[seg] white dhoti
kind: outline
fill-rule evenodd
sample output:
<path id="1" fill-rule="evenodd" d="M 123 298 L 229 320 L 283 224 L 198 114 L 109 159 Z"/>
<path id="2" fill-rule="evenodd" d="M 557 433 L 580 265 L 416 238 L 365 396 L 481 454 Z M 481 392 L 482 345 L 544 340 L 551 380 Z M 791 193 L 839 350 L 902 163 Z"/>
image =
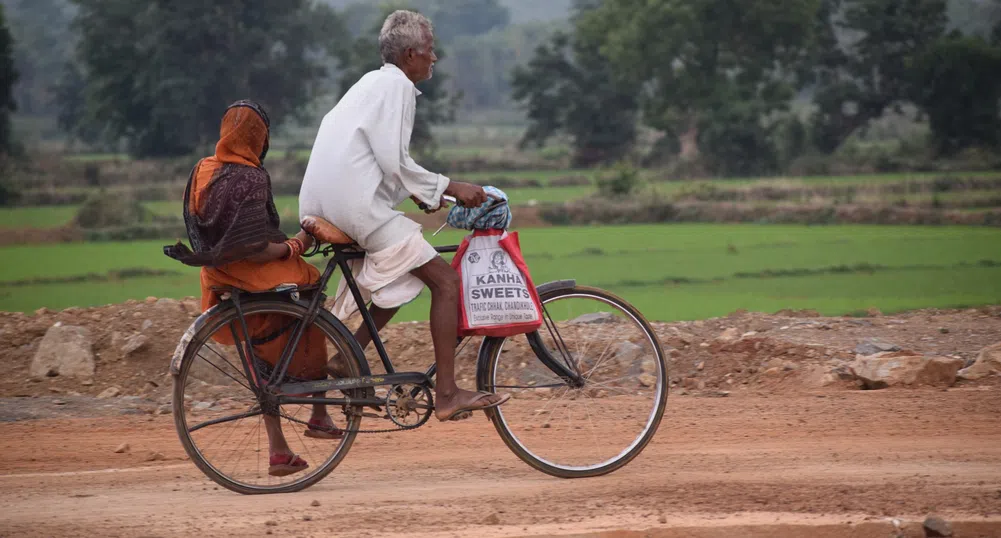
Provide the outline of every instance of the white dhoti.
<path id="1" fill-rule="evenodd" d="M 412 301 L 418 297 L 425 285 L 419 278 L 411 274 L 411 271 L 426 264 L 439 255 L 431 244 L 426 241 L 421 231 L 417 231 L 402 241 L 379 251 L 367 252 L 364 259 L 348 261 L 351 271 L 361 293 L 363 300 L 384 309 L 396 308 Z M 336 290 L 334 304 L 331 311 L 340 321 L 345 321 L 359 309 L 351 292 L 347 287 L 346 280 L 342 276 Z"/>

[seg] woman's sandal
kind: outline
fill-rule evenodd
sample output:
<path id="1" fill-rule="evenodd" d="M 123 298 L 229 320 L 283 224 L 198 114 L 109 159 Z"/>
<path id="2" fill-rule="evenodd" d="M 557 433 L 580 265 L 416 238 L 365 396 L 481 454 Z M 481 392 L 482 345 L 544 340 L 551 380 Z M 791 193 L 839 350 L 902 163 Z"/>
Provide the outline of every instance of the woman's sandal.
<path id="1" fill-rule="evenodd" d="M 270 456 L 269 463 L 270 464 L 268 474 L 272 476 L 285 476 L 299 472 L 309 467 L 308 463 L 296 454 L 274 454 Z"/>
<path id="2" fill-rule="evenodd" d="M 308 422 L 308 428 L 304 432 L 305 437 L 320 439 L 337 440 L 342 439 L 345 432 L 334 425 L 327 425 L 320 421 L 310 419 Z"/>
<path id="3" fill-rule="evenodd" d="M 479 391 L 477 397 L 467 404 L 454 410 L 445 417 L 439 419 L 440 421 L 461 420 L 470 416 L 473 411 L 490 409 L 498 406 L 508 401 L 512 395 L 506 394 L 502 395 L 499 401 L 484 405 L 476 405 L 476 403 L 487 397 L 498 395 L 494 393 Z"/>

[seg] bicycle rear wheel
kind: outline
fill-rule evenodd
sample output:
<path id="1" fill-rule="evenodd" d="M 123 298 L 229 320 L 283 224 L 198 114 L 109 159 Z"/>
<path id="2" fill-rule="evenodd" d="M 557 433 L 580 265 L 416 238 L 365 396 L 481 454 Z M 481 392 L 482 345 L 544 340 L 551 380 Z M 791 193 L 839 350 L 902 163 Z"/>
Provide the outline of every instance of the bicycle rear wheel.
<path id="1" fill-rule="evenodd" d="M 306 433 L 313 406 L 301 404 L 283 404 L 270 409 L 268 413 L 279 418 L 281 430 L 290 450 L 308 462 L 309 468 L 286 476 L 269 475 L 269 447 L 262 403 L 253 390 L 245 368 L 249 356 L 235 307 L 221 312 L 207 323 L 192 339 L 185 351 L 174 385 L 173 411 L 178 435 L 191 460 L 213 481 L 231 490 L 245 494 L 276 493 L 299 491 L 318 482 L 336 467 L 351 448 L 361 417 L 342 408 L 328 408 L 335 426 L 346 431 L 340 439 L 311 438 Z M 291 302 L 252 299 L 241 304 L 245 319 L 251 323 L 266 316 L 282 327 L 291 327 L 305 318 L 306 308 Z M 354 359 L 346 361 L 352 377 L 360 375 L 360 368 L 351 338 L 343 326 L 337 327 L 318 316 L 312 325 L 323 333 L 327 358 L 337 353 Z M 271 367 L 258 361 L 250 375 L 266 380 Z M 252 344 L 257 351 L 269 343 L 257 340 Z M 324 394 L 330 398 L 344 397 L 338 390 Z"/>
<path id="2" fill-rule="evenodd" d="M 612 472 L 635 458 L 654 436 L 666 407 L 668 373 L 660 343 L 648 323 L 638 311 L 621 298 L 600 289 L 578 286 L 547 293 L 540 297 L 544 305 L 546 324 L 527 338 L 487 338 L 481 348 L 481 357 L 486 360 L 487 368 L 480 376 L 481 389 L 512 394 L 512 399 L 489 413 L 495 427 L 510 449 L 532 467 L 557 477 L 572 478 L 596 476 Z M 539 354 L 546 354 L 581 376 L 582 386 L 573 386 L 543 363 Z"/>

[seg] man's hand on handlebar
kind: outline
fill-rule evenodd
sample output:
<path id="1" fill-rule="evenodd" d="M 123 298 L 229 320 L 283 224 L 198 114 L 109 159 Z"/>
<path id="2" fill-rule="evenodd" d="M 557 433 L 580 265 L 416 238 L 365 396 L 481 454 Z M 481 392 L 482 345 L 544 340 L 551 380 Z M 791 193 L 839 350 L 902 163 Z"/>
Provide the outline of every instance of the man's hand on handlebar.
<path id="1" fill-rule="evenodd" d="M 438 207 L 433 209 L 415 196 L 411 195 L 410 198 L 417 206 L 427 214 L 431 214 L 441 210 L 442 209 L 447 209 L 448 205 L 445 196 L 440 199 Z"/>
<path id="2" fill-rule="evenodd" d="M 465 207 L 477 207 L 488 201 L 488 196 L 482 187 L 478 185 L 468 183 L 452 181 L 446 189 L 445 194 L 453 196 L 456 200 L 458 205 Z"/>

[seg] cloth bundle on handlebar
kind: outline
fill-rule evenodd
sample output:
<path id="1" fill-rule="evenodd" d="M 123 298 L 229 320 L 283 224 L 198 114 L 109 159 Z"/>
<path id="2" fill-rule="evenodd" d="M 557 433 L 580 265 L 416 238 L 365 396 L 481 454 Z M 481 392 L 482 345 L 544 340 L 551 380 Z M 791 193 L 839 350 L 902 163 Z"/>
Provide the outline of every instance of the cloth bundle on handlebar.
<path id="1" fill-rule="evenodd" d="M 456 205 L 451 208 L 447 216 L 447 224 L 451 227 L 468 230 L 506 229 L 511 225 L 512 215 L 508 203 L 508 197 L 503 191 L 491 186 L 485 186 L 484 190 L 489 197 L 488 202 L 476 207 L 463 207 Z"/>

